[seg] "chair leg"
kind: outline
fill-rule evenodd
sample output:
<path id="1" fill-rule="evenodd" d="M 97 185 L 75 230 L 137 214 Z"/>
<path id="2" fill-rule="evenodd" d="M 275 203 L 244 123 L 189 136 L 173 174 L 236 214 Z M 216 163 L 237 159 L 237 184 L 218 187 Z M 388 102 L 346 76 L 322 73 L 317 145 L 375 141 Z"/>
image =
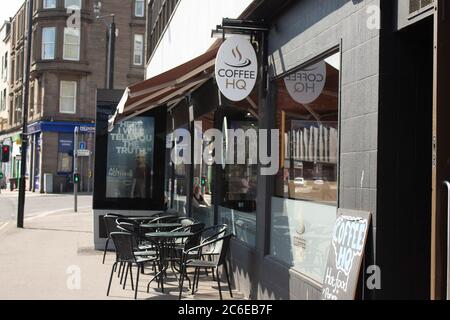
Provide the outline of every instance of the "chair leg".
<path id="1" fill-rule="evenodd" d="M 123 262 L 120 262 L 119 267 L 118 273 L 118 277 L 119 279 L 121 275 L 122 265 L 123 267 Z"/>
<path id="2" fill-rule="evenodd" d="M 220 300 L 223 300 L 221 289 L 220 278 L 218 268 L 216 268 L 216 276 L 219 290 Z"/>
<path id="3" fill-rule="evenodd" d="M 120 284 L 124 283 L 123 282 L 124 275 L 126 267 L 126 265 L 124 262 L 122 266 L 122 270 L 121 273 L 122 271 L 120 278 Z"/>
<path id="4" fill-rule="evenodd" d="M 135 294 L 134 298 L 135 300 L 137 299 L 137 295 L 138 291 L 139 283 L 140 269 L 144 267 L 138 264 L 136 279 L 135 290 Z"/>
<path id="5" fill-rule="evenodd" d="M 123 284 L 123 290 L 125 290 L 127 281 L 127 279 L 129 271 L 129 263 L 125 264 L 125 276 Z"/>
<path id="6" fill-rule="evenodd" d="M 194 277 L 192 289 L 192 295 L 196 294 L 195 293 L 196 285 L 195 285 L 197 280 L 199 276 L 199 268 L 195 268 L 194 273 Z"/>
<path id="7" fill-rule="evenodd" d="M 110 290 L 111 285 L 114 272 L 114 270 L 117 264 L 117 261 L 113 266 L 111 272 L 109 283 L 107 292 L 107 296 L 109 296 Z"/>
<path id="8" fill-rule="evenodd" d="M 103 264 L 105 263 L 105 259 L 108 246 L 109 242 L 109 237 L 106 242 L 105 248 L 104 249 L 103 260 Z"/>
<path id="9" fill-rule="evenodd" d="M 134 289 L 134 284 L 132 270 L 132 263 L 130 263 L 129 266 L 130 275 L 131 287 L 133 291 Z"/>
<path id="10" fill-rule="evenodd" d="M 182 293 L 184 281 L 184 274 L 185 274 L 187 270 L 186 271 L 186 266 L 182 265 L 181 267 L 181 271 L 182 273 L 181 277 L 180 282 L 181 280 L 180 285 L 179 300 L 181 300 L 182 296 Z"/>
<path id="11" fill-rule="evenodd" d="M 223 265 L 227 280 L 230 294 L 231 298 L 233 298 L 232 290 L 229 276 L 227 264 L 225 261 L 224 265 Z"/>

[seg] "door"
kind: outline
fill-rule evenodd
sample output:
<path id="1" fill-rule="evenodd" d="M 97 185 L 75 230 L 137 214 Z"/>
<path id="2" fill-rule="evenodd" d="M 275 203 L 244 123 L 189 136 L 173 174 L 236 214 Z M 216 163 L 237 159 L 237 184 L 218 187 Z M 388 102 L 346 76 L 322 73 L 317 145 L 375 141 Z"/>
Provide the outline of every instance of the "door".
<path id="1" fill-rule="evenodd" d="M 433 157 L 432 234 L 431 281 L 431 298 L 441 300 L 449 297 L 448 277 L 449 273 L 449 267 L 447 262 L 448 256 L 448 200 L 448 191 L 444 183 L 450 180 L 450 59 L 450 1 L 446 0 L 437 0 L 435 22 L 434 73 L 433 121 Z"/>

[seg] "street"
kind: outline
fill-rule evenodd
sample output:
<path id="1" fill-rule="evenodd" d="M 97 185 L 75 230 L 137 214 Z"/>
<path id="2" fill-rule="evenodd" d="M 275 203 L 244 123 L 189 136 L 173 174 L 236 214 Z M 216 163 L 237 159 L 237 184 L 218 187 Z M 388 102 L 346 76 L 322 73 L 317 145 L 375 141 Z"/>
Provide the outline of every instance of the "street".
<path id="1" fill-rule="evenodd" d="M 71 194 L 61 194 L 63 195 L 51 194 L 52 195 L 33 193 L 30 192 L 26 194 L 25 209 L 25 219 L 38 216 L 44 214 L 48 215 L 49 214 L 67 211 L 73 212 L 74 202 L 74 196 Z M 0 226 L 6 222 L 15 222 L 17 215 L 18 192 L 5 192 L 4 189 L 0 195 Z M 78 195 L 78 207 L 80 210 L 87 209 L 92 207 L 92 196 L 88 195 Z"/>

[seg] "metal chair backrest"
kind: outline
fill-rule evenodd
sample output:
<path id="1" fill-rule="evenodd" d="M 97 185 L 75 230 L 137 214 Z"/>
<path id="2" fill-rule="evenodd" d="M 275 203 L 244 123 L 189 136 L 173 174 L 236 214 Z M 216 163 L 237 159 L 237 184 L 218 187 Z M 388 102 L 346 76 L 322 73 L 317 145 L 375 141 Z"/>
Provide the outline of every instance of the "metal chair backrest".
<path id="1" fill-rule="evenodd" d="M 167 223 L 176 222 L 179 217 L 175 215 L 165 215 L 156 218 L 150 221 L 150 224 L 157 223 Z"/>
<path id="2" fill-rule="evenodd" d="M 108 214 L 103 217 L 103 218 L 105 225 L 106 231 L 109 238 L 112 232 L 118 232 L 119 230 L 117 226 L 117 222 L 116 221 L 119 217 L 118 215 L 112 214 Z"/>
<path id="3" fill-rule="evenodd" d="M 228 227 L 226 224 L 221 224 L 223 225 L 219 225 L 213 226 L 203 230 L 202 239 L 202 243 L 210 242 L 222 237 L 227 233 Z M 221 247 L 216 244 L 218 243 L 213 243 L 209 246 L 209 250 L 208 253 L 211 254 L 219 255 L 221 250 Z"/>
<path id="4" fill-rule="evenodd" d="M 188 227 L 190 232 L 193 233 L 186 241 L 184 250 L 188 250 L 199 245 L 200 245 L 202 237 L 202 232 L 206 224 L 202 223 L 196 223 Z"/>
<path id="5" fill-rule="evenodd" d="M 216 247 L 220 248 L 220 252 L 219 257 L 217 261 L 217 265 L 220 266 L 225 264 L 226 262 L 226 258 L 230 247 L 230 243 L 231 239 L 234 235 L 230 233 L 228 234 L 215 240 L 216 243 Z"/>
<path id="6" fill-rule="evenodd" d="M 136 260 L 134 254 L 133 239 L 133 235 L 129 233 L 125 232 L 114 232 L 110 234 L 116 248 L 117 262 L 135 262 Z"/>

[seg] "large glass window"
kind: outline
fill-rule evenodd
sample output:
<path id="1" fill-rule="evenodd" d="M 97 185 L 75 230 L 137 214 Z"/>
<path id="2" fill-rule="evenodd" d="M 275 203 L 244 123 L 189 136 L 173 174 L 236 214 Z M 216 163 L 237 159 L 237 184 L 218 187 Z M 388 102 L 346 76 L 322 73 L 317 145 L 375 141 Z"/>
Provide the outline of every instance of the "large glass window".
<path id="1" fill-rule="evenodd" d="M 68 28 L 64 28 L 64 37 L 63 58 L 66 60 L 78 61 L 80 58 L 80 29 L 76 28 L 70 28 L 72 27 Z"/>
<path id="2" fill-rule="evenodd" d="M 135 117 L 135 118 L 118 123 L 108 135 L 108 147 L 106 172 L 106 198 L 147 199 L 153 197 L 154 175 L 153 169 L 155 134 L 155 118 L 151 117 Z"/>
<path id="3" fill-rule="evenodd" d="M 231 144 L 230 137 L 227 138 L 224 144 L 224 149 L 227 154 L 229 149 L 233 144 L 235 158 L 232 164 L 227 164 L 221 174 L 220 206 L 219 207 L 219 223 L 223 223 L 230 226 L 237 239 L 252 247 L 256 246 L 256 196 L 258 171 L 256 161 L 252 164 L 251 150 L 257 150 L 257 120 L 249 113 L 245 110 L 231 110 L 231 108 L 227 110 L 228 114 L 223 119 L 222 131 L 225 132 L 232 130 L 237 134 L 239 132 L 243 133 L 244 144 L 240 144 L 237 137 L 233 137 L 234 142 Z M 245 162 L 238 161 L 238 155 L 245 153 Z"/>
<path id="4" fill-rule="evenodd" d="M 212 195 L 213 193 L 213 166 L 205 162 L 204 154 L 213 152 L 211 151 L 212 145 L 209 138 L 204 135 L 207 130 L 214 128 L 214 111 L 203 116 L 195 121 L 194 146 L 194 170 L 193 183 L 192 206 L 192 213 L 193 217 L 200 221 L 204 222 L 206 226 L 212 226 L 214 223 L 214 211 Z"/>
<path id="5" fill-rule="evenodd" d="M 42 30 L 42 59 L 45 60 L 50 60 L 55 58 L 55 42 L 56 28 L 54 27 L 44 27 Z"/>
<path id="6" fill-rule="evenodd" d="M 276 112 L 277 126 L 280 130 L 280 169 L 275 178 L 275 196 L 272 200 L 271 245 L 271 255 L 299 271 L 317 280 L 322 281 L 327 259 L 333 225 L 336 217 L 337 198 L 338 154 L 338 136 L 340 54 L 336 53 L 323 60 L 308 65 L 277 80 L 273 84 L 277 91 Z"/>
<path id="7" fill-rule="evenodd" d="M 61 81 L 60 84 L 60 113 L 68 113 L 72 114 L 76 113 L 77 91 L 77 82 L 75 81 Z"/>

